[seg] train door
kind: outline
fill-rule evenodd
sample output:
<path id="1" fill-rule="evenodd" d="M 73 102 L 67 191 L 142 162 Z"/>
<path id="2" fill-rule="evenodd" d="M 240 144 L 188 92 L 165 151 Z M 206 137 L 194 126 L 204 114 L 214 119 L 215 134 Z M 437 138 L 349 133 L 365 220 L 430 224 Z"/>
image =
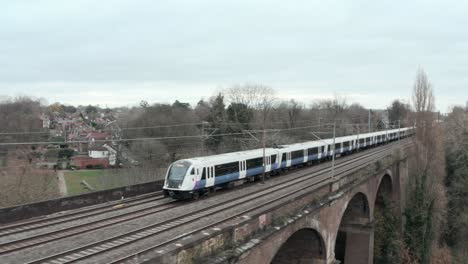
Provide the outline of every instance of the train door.
<path id="1" fill-rule="evenodd" d="M 291 165 L 291 152 L 287 152 L 286 155 L 286 167 L 290 167 Z"/>
<path id="2" fill-rule="evenodd" d="M 308 161 L 308 149 L 304 149 L 303 151 L 304 159 L 303 161 L 304 163 Z"/>
<path id="3" fill-rule="evenodd" d="M 265 172 L 267 172 L 271 171 L 271 156 L 269 155 L 267 156 L 265 156 Z"/>
<path id="4" fill-rule="evenodd" d="M 214 166 L 209 166 L 211 167 L 206 167 L 206 187 L 210 187 L 214 186 L 215 182 L 214 171 Z"/>
<path id="5" fill-rule="evenodd" d="M 239 179 L 245 178 L 246 176 L 246 162 L 245 160 L 241 160 L 240 162 L 239 160 Z"/>
<path id="6" fill-rule="evenodd" d="M 272 167 L 271 165 L 272 170 L 275 170 L 279 168 L 279 162 L 280 156 L 279 158 L 279 153 L 275 153 L 277 154 L 274 154 L 270 157 L 272 157 Z"/>

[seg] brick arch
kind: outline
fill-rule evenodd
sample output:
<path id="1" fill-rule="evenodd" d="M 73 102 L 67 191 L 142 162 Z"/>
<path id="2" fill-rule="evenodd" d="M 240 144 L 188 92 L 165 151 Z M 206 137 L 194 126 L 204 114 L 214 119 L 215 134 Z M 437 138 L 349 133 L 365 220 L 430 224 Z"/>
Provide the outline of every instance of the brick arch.
<path id="1" fill-rule="evenodd" d="M 300 263 L 321 263 L 325 264 L 327 259 L 327 255 L 325 242 L 321 234 L 316 230 L 312 228 L 302 228 L 293 233 L 281 246 L 268 263 L 275 264 Z"/>
<path id="2" fill-rule="evenodd" d="M 382 177 L 380 177 L 379 181 L 375 189 L 375 193 L 373 201 L 374 207 L 378 205 L 381 201 L 380 200 L 382 195 L 388 195 L 388 196 L 392 201 L 394 197 L 394 183 L 392 178 L 389 173 L 385 173 Z"/>
<path id="3" fill-rule="evenodd" d="M 386 169 L 384 173 L 381 173 L 378 177 L 377 187 L 379 187 L 384 177 L 386 176 L 390 177 L 390 178 L 393 184 L 394 179 L 394 175 L 392 171 L 390 169 Z"/>
<path id="4" fill-rule="evenodd" d="M 361 189 L 348 196 L 351 197 L 344 205 L 336 233 L 334 247 L 334 257 L 342 263 L 367 263 L 372 255 L 370 251 L 370 243 L 372 243 L 373 231 L 371 226 L 372 214 L 371 210 L 373 207 L 370 201 L 368 193 L 365 188 L 361 188 Z"/>
<path id="5" fill-rule="evenodd" d="M 323 255 L 326 260 L 327 254 L 327 232 L 325 228 L 321 226 L 321 221 L 314 216 L 309 216 L 304 219 L 293 224 L 284 229 L 280 233 L 268 240 L 268 244 L 264 244 L 262 248 L 257 249 L 262 252 L 263 257 L 262 262 L 257 264 L 270 264 L 274 259 L 276 255 L 281 249 L 282 246 L 286 244 L 288 239 L 289 239 L 302 230 L 313 230 L 318 238 L 319 237 L 323 247 Z"/>

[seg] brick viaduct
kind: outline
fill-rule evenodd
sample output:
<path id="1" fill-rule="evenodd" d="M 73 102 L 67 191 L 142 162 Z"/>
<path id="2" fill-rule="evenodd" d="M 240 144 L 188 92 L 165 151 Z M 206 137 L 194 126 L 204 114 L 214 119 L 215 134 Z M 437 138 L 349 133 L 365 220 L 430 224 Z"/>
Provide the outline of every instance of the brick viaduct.
<path id="1" fill-rule="evenodd" d="M 323 206 L 318 210 L 307 215 L 293 217 L 289 224 L 268 237 L 237 258 L 236 263 L 254 263 L 263 264 L 272 263 L 276 264 L 291 263 L 334 263 L 339 259 L 341 263 L 364 264 L 373 263 L 374 221 L 374 212 L 379 203 L 378 197 L 384 193 L 390 195 L 391 199 L 401 205 L 402 183 L 407 175 L 407 162 L 400 162 L 363 182 L 359 185 L 344 191 L 339 198 Z M 401 206 L 398 210 L 401 213 Z"/>
<path id="2" fill-rule="evenodd" d="M 253 213 L 248 217 L 231 221 L 220 227 L 207 233 L 193 236 L 184 241 L 185 246 L 175 249 L 169 249 L 163 256 L 147 259 L 148 263 L 237 263 L 246 264 L 321 263 L 325 264 L 336 263 L 368 264 L 373 262 L 374 224 L 374 212 L 379 204 L 379 198 L 384 194 L 396 203 L 395 213 L 400 215 L 403 207 L 405 190 L 408 178 L 408 159 L 403 151 L 395 151 L 391 155 L 357 170 L 339 179 L 319 187 L 313 192 L 287 202 L 266 212 Z"/>

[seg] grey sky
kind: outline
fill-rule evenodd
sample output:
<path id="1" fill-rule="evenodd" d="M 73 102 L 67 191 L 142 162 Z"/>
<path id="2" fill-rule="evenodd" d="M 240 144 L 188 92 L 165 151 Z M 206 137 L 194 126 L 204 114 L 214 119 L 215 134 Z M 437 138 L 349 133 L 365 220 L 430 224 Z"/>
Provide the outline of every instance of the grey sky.
<path id="1" fill-rule="evenodd" d="M 194 103 L 202 97 L 208 98 L 218 90 L 235 84 L 248 82 L 261 83 L 275 88 L 283 98 L 292 98 L 308 103 L 317 98 L 331 97 L 335 93 L 374 108 L 386 107 L 394 97 L 409 100 L 412 84 L 417 69 L 420 65 L 427 71 L 435 90 L 437 108 L 442 111 L 455 104 L 463 104 L 468 98 L 468 35 L 466 31 L 468 24 L 468 4 L 463 1 L 375 1 L 365 0 L 343 1 L 259 1 L 247 0 L 225 1 L 216 0 L 158 1 L 112 0 L 102 1 L 80 0 L 67 1 L 57 0 L 17 0 L 0 2 L 0 96 L 31 95 L 44 98 L 49 102 L 57 101 L 74 104 L 133 105 L 144 99 L 150 102 L 169 102 L 177 99 Z"/>

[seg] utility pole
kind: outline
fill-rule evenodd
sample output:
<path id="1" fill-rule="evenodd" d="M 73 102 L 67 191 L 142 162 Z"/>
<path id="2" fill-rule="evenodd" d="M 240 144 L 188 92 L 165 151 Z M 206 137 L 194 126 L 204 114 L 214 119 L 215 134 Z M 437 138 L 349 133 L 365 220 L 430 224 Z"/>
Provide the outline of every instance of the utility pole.
<path id="1" fill-rule="evenodd" d="M 387 123 L 386 121 L 385 128 L 385 142 L 389 141 L 388 140 L 388 129 L 390 125 L 390 119 Z"/>
<path id="2" fill-rule="evenodd" d="M 265 138 L 266 134 L 265 127 L 263 127 L 262 139 L 263 155 L 263 165 L 262 180 L 262 184 L 266 183 L 265 182 L 265 178 L 266 164 L 265 150 L 266 146 Z"/>
<path id="3" fill-rule="evenodd" d="M 371 131 L 371 109 L 369 109 L 368 112 L 368 133 L 372 132 Z"/>
<path id="4" fill-rule="evenodd" d="M 205 152 L 204 150 L 205 148 L 204 144 L 205 138 L 204 139 L 205 135 L 205 129 L 204 124 L 205 126 L 205 121 L 202 121 L 201 136 L 201 156 L 203 156 Z"/>
<path id="5" fill-rule="evenodd" d="M 400 132 L 401 124 L 401 120 L 398 120 L 398 141 L 400 141 Z"/>
<path id="6" fill-rule="evenodd" d="M 336 122 L 334 122 L 333 127 L 333 143 L 332 148 L 333 152 L 332 159 L 332 168 L 331 173 L 332 173 L 331 177 L 333 181 L 335 177 L 334 173 L 335 159 L 335 143 L 336 127 Z"/>
<path id="7" fill-rule="evenodd" d="M 318 126 L 320 130 L 321 125 L 320 110 L 320 109 L 317 110 L 318 116 Z M 467 104 L 468 106 L 468 101 Z"/>
<path id="8" fill-rule="evenodd" d="M 357 128 L 358 135 L 356 140 L 355 147 L 353 148 L 357 149 L 359 144 L 360 136 L 360 126 L 358 123 Z"/>

